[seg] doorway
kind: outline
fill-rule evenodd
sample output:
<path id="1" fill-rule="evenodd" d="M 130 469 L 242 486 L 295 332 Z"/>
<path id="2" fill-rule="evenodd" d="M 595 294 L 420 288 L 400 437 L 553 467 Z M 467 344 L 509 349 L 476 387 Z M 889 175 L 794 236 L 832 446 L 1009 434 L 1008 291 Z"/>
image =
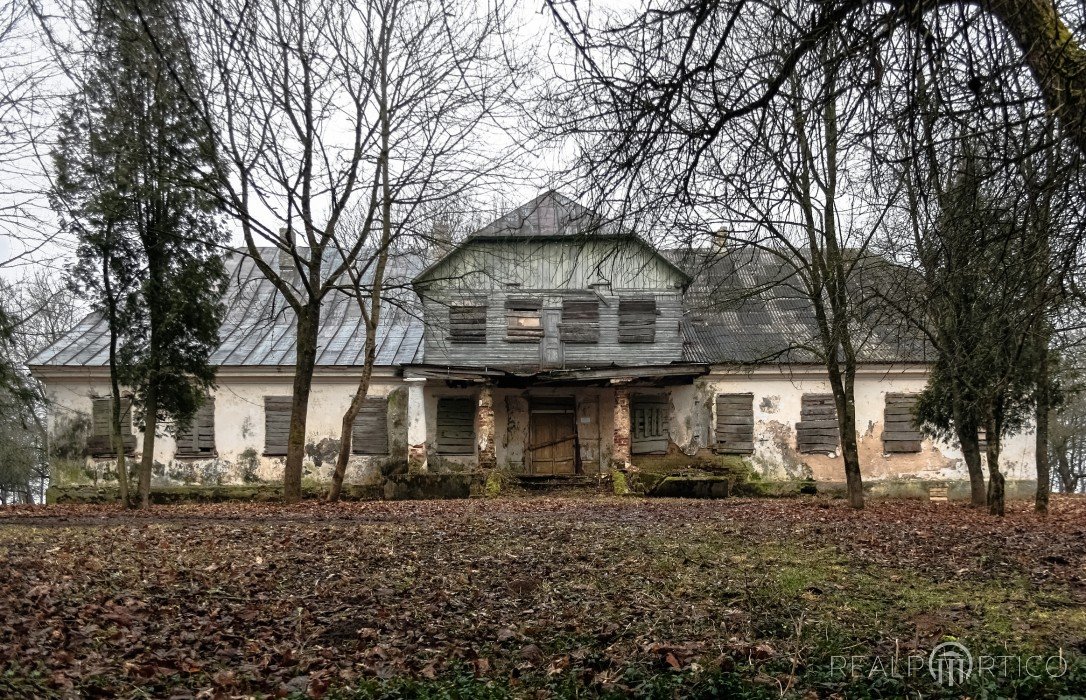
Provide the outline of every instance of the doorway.
<path id="1" fill-rule="evenodd" d="M 532 399 L 530 405 L 530 421 L 528 453 L 529 457 L 530 473 L 539 476 L 556 476 L 573 475 L 579 472 L 577 434 L 575 415 L 575 400 L 571 397 L 556 397 L 554 398 Z"/>

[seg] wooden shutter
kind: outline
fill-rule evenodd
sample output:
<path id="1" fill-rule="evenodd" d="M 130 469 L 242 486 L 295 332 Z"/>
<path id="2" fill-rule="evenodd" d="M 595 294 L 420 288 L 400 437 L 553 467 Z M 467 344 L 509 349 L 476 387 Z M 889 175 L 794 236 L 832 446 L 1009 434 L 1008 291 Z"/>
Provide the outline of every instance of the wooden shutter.
<path id="1" fill-rule="evenodd" d="M 618 342 L 623 343 L 653 343 L 655 338 L 656 308 L 655 299 L 623 299 L 619 301 L 618 314 L 619 321 L 618 328 Z"/>
<path id="2" fill-rule="evenodd" d="M 751 392 L 741 394 L 718 394 L 716 400 L 715 452 L 729 454 L 750 454 L 754 452 L 753 441 L 753 402 L 754 398 Z"/>
<path id="3" fill-rule="evenodd" d="M 656 396 L 634 396 L 631 402 L 631 454 L 665 454 L 668 448 L 669 436 L 669 412 L 667 399 Z"/>
<path id="4" fill-rule="evenodd" d="M 797 440 L 797 448 L 800 453 L 819 453 L 828 454 L 837 451 L 840 441 L 840 437 L 834 400 L 832 394 L 803 394 L 801 401 L 801 421 L 796 424 Z"/>
<path id="5" fill-rule="evenodd" d="M 436 451 L 441 454 L 454 455 L 467 455 L 474 454 L 475 441 L 474 424 L 474 398 L 445 397 L 438 400 L 437 415 L 437 436 Z"/>
<path id="6" fill-rule="evenodd" d="M 885 453 L 915 453 L 921 451 L 921 444 L 923 437 L 915 423 L 913 413 L 918 397 L 914 394 L 889 394 L 885 395 L 884 422 L 882 436 Z"/>
<path id="7" fill-rule="evenodd" d="M 537 299 L 520 299 L 514 298 L 506 300 L 506 313 L 507 327 L 506 340 L 512 342 L 538 342 L 544 335 L 541 313 L 542 303 Z"/>
<path id="8" fill-rule="evenodd" d="M 92 412 L 91 431 L 87 441 L 87 450 L 89 455 L 96 457 L 115 455 L 112 443 L 111 427 L 112 415 L 112 399 L 108 397 L 92 398 Z M 132 429 L 132 412 L 131 399 L 126 397 L 121 399 L 121 433 L 125 454 L 130 455 L 135 452 L 136 436 Z"/>
<path id="9" fill-rule="evenodd" d="M 449 341 L 463 343 L 486 343 L 486 335 L 487 305 L 458 305 L 449 307 Z"/>
<path id="10" fill-rule="evenodd" d="M 568 299 L 563 299 L 560 328 L 560 335 L 562 342 L 590 344 L 599 343 L 599 301 L 595 299 Z"/>
<path id="11" fill-rule="evenodd" d="M 388 427 L 388 402 L 386 398 L 378 398 L 374 397 L 365 399 L 352 427 L 352 453 L 364 455 L 389 455 Z"/>
<path id="12" fill-rule="evenodd" d="M 292 396 L 264 396 L 265 414 L 265 443 L 264 454 L 268 456 L 282 456 L 287 454 L 287 448 L 289 432 L 292 401 Z"/>
<path id="13" fill-rule="evenodd" d="M 176 439 L 177 445 L 175 457 L 211 457 L 215 455 L 214 408 L 214 398 L 207 398 L 198 410 L 187 430 L 178 432 Z"/>

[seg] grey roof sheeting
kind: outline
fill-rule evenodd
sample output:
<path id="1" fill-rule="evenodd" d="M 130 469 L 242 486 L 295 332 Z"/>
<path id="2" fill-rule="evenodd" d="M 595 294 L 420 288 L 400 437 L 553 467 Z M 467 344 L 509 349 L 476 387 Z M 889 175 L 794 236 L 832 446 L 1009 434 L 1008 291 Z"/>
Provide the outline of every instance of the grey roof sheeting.
<path id="1" fill-rule="evenodd" d="M 294 314 L 279 292 L 263 275 L 250 257 L 233 253 L 228 263 L 230 281 L 226 296 L 227 313 L 220 329 L 220 344 L 211 357 L 212 364 L 222 367 L 263 367 L 293 365 L 295 356 Z M 365 327 L 356 301 L 342 292 L 333 291 L 323 304 L 316 365 L 332 367 L 360 365 L 364 349 Z M 108 327 L 104 318 L 92 312 L 63 338 L 41 352 L 28 363 L 33 367 L 102 366 L 108 365 Z M 413 296 L 403 305 L 385 305 L 378 331 L 377 365 L 390 366 L 422 361 L 422 320 L 411 309 L 414 305 Z M 389 284 L 403 287 L 423 265 L 419 255 L 391 255 L 386 277 Z M 264 247 L 260 257 L 275 267 L 278 263 L 278 250 Z"/>
<path id="2" fill-rule="evenodd" d="M 737 247 L 729 250 L 672 250 L 663 252 L 676 263 L 694 273 L 695 280 L 684 297 L 684 359 L 691 362 L 730 364 L 798 364 L 821 363 L 821 357 L 811 350 L 818 347 L 819 334 L 813 307 L 793 267 L 786 259 L 771 251 L 750 247 Z M 854 324 L 853 336 L 859 363 L 929 362 L 932 358 L 931 350 L 921 337 L 881 304 L 872 303 L 865 307 L 863 317 Z M 885 278 L 879 271 L 887 269 L 886 260 L 872 255 L 869 263 L 863 263 L 857 278 L 870 291 Z"/>
<path id="3" fill-rule="evenodd" d="M 685 362 L 732 364 L 818 363 L 820 358 L 808 348 L 816 346 L 817 330 L 813 310 L 788 262 L 772 252 L 748 247 L 725 250 L 662 251 L 668 262 L 693 279 L 684 296 L 685 318 L 682 327 Z M 276 289 L 260 272 L 251 258 L 235 253 L 229 263 L 231 283 L 227 293 L 227 314 L 220 331 L 221 343 L 212 356 L 212 363 L 222 367 L 293 366 L 295 349 L 294 315 Z M 400 305 L 386 305 L 378 333 L 377 365 L 388 366 L 423 363 L 423 324 L 416 311 L 419 301 L 409 290 L 410 282 L 423 274 L 424 262 L 419 254 L 400 254 L 389 259 L 388 281 L 396 287 Z M 556 237 L 585 233 L 584 224 L 599 219 L 589 210 L 555 192 L 548 192 L 471 235 L 468 240 L 508 237 Z M 335 291 L 325 301 L 319 334 L 317 365 L 331 367 L 359 366 L 364 348 L 365 329 L 355 300 Z M 884 313 L 873 313 L 856 325 L 858 360 L 867 363 L 926 362 L 933 357 L 924 341 Z M 106 366 L 108 357 L 108 330 L 104 321 L 92 313 L 63 338 L 31 360 L 30 366 Z M 859 277 L 863 284 L 880 284 L 880 269 L 888 268 L 884 260 L 875 257 Z M 260 256 L 274 266 L 278 264 L 278 250 L 263 249 Z"/>

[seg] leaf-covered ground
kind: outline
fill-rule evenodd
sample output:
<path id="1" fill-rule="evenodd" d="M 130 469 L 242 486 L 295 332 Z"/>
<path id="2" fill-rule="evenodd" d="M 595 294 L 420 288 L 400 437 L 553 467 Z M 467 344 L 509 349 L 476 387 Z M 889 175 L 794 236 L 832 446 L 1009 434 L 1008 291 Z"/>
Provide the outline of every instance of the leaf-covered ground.
<path id="1" fill-rule="evenodd" d="M 993 690 L 1025 697 L 1086 690 L 1086 499 L 1057 498 L 1047 519 L 1034 515 L 1026 503 L 1016 504 L 1002 521 L 957 505 L 878 500 L 856 513 L 838 501 L 812 499 L 695 501 L 554 497 L 440 502 L 305 503 L 295 507 L 229 504 L 156 507 L 149 515 L 89 506 L 0 509 L 0 696 L 236 697 L 253 695 L 358 697 L 655 696 L 841 697 L 981 694 Z M 975 653 L 1018 659 L 1018 665 L 972 674 L 965 688 L 936 685 L 927 670 L 906 665 L 952 637 Z"/>

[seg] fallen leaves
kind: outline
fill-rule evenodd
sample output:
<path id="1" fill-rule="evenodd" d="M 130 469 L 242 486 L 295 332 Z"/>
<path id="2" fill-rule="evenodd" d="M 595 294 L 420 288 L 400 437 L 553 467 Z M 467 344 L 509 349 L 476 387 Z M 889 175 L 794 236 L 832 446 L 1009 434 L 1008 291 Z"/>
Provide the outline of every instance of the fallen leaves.
<path id="1" fill-rule="evenodd" d="M 779 663 L 787 674 L 811 648 L 809 639 L 835 624 L 877 646 L 911 636 L 914 646 L 984 624 L 985 608 L 951 604 L 923 612 L 925 599 L 904 604 L 917 586 L 988 586 L 997 591 L 1025 581 L 1034 606 L 1086 604 L 1086 499 L 1057 498 L 1047 519 L 1016 503 L 1003 521 L 960 505 L 875 501 L 862 513 L 826 500 L 748 500 L 704 501 L 536 498 L 483 501 L 270 505 L 233 504 L 157 507 L 148 515 L 103 506 L 0 509 L 0 594 L 0 668 L 29 683 L 33 694 L 238 696 L 254 693 L 320 695 L 366 678 L 438 679 L 454 669 L 506 683 L 573 676 L 604 688 L 619 688 L 626 669 L 639 666 L 661 674 L 699 674 L 705 669 L 751 668 L 751 678 L 777 678 L 757 669 Z M 1007 629 L 1043 643 L 1049 633 L 1082 643 L 1086 629 L 1044 628 L 1027 606 L 1019 605 Z"/>

